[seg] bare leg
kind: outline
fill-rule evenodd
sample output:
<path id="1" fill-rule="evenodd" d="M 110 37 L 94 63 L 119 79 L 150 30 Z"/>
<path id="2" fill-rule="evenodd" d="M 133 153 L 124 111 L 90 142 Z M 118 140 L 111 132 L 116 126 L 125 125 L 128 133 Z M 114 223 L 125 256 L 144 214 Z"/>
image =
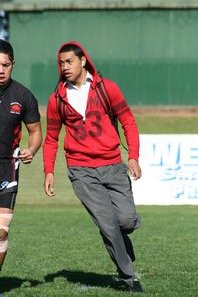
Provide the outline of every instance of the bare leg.
<path id="1" fill-rule="evenodd" d="M 3 250 L 0 253 L 0 271 L 2 267 L 7 253 L 6 243 L 7 239 L 9 226 L 10 224 L 10 220 L 6 219 L 8 218 L 1 217 L 2 214 L 2 216 L 6 215 L 13 214 L 13 210 L 12 210 L 8 208 L 0 208 L 0 247 Z"/>
<path id="2" fill-rule="evenodd" d="M 7 251 L 3 253 L 0 253 L 0 271 L 2 267 L 7 253 Z"/>

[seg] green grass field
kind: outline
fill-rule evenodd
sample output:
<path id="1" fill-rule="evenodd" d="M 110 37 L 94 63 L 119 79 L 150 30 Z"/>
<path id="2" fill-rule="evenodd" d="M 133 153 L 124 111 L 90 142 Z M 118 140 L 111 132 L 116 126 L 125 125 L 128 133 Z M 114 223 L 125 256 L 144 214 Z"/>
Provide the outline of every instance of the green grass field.
<path id="1" fill-rule="evenodd" d="M 10 250 L 0 280 L 0 287 L 5 296 L 27 297 L 31 296 L 52 297 L 59 296 L 72 297 L 88 296 L 113 297 L 126 297 L 131 295 L 127 292 L 117 291 L 109 286 L 111 279 L 111 275 L 115 273 L 115 269 L 107 254 L 95 225 L 91 221 L 88 215 L 81 206 L 70 206 L 66 205 L 52 206 L 21 206 L 16 206 L 16 211 L 10 235 Z M 196 297 L 197 283 L 198 252 L 196 239 L 197 219 L 197 208 L 190 206 L 139 206 L 138 209 L 143 221 L 142 227 L 132 235 L 134 242 L 137 260 L 136 268 L 145 290 L 144 296 L 177 297 Z"/>
<path id="2" fill-rule="evenodd" d="M 47 198 L 43 191 L 42 155 L 41 149 L 32 164 L 21 167 L 20 189 L 15 210 L 15 214 L 10 233 L 10 248 L 0 279 L 0 291 L 5 296 L 30 297 L 73 297 L 108 297 L 122 297 L 134 295 L 129 293 L 116 290 L 110 286 L 111 277 L 115 272 L 115 268 L 105 250 L 97 229 L 74 195 L 67 177 L 62 145 L 61 143 L 56 166 L 56 196 L 52 199 Z M 198 211 L 198 206 L 136 206 L 142 218 L 142 228 L 136 231 L 132 236 L 136 253 L 136 270 L 140 278 L 145 291 L 141 296 L 150 297 L 196 297 L 198 290 L 197 280 L 198 276 L 198 243 L 197 239 Z M 141 133 L 198 133 L 197 118 L 181 118 L 141 116 L 137 116 L 137 122 Z M 21 145 L 23 147 L 26 141 L 26 132 Z M 123 158 L 127 157 L 123 151 Z"/>

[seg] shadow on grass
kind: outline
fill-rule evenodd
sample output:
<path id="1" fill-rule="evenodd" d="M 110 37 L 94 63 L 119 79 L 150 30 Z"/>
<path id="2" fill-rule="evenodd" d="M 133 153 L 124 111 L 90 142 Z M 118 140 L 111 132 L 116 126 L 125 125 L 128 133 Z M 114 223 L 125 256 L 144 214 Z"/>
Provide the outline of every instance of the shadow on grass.
<path id="1" fill-rule="evenodd" d="M 11 290 L 22 287 L 32 287 L 39 286 L 37 285 L 44 283 L 39 281 L 30 279 L 23 279 L 16 277 L 0 277 L 0 293 L 10 292 Z"/>
<path id="2" fill-rule="evenodd" d="M 108 288 L 110 288 L 121 291 L 129 291 L 132 289 L 129 287 L 125 285 L 124 282 L 118 281 L 116 281 L 114 277 L 112 275 L 108 275 L 100 274 L 90 272 L 76 271 L 62 270 L 55 273 L 46 275 L 44 279 L 46 283 L 53 282 L 56 278 L 60 277 L 64 277 L 68 282 L 76 283 L 80 283 L 81 284 L 81 288 L 85 290 L 88 289 L 99 287 Z M 138 293 L 142 293 L 143 289 L 139 281 L 137 279 L 133 284 L 133 292 Z"/>
<path id="3" fill-rule="evenodd" d="M 106 287 L 111 286 L 112 288 L 113 279 L 111 275 L 98 274 L 96 273 L 79 271 L 63 270 L 62 270 L 55 273 L 49 274 L 44 277 L 45 282 L 50 283 L 48 282 L 53 282 L 55 278 L 61 277 L 65 278 L 68 282 L 76 283 L 80 283 L 82 285 L 90 287 Z"/>
<path id="4" fill-rule="evenodd" d="M 76 283 L 80 283 L 80 284 L 83 288 L 89 287 L 87 288 L 97 287 L 101 287 L 105 288 L 110 287 L 115 289 L 119 289 L 118 288 L 111 275 L 97 274 L 97 273 L 78 271 L 65 270 L 61 270 L 54 273 L 48 274 L 44 277 L 43 281 L 39 281 L 31 279 L 24 279 L 16 277 L 1 277 L 0 280 L 0 293 L 2 293 L 9 292 L 13 290 L 21 287 L 26 288 L 32 288 L 40 285 L 44 285 L 46 283 L 50 283 L 54 282 L 55 279 L 61 277 L 65 278 L 68 282 Z"/>

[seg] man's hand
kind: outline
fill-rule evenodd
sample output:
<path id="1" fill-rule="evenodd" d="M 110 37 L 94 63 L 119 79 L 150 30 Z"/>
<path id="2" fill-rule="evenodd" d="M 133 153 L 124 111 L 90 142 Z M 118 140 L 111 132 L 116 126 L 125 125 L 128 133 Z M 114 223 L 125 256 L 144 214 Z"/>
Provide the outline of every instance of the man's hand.
<path id="1" fill-rule="evenodd" d="M 17 158 L 23 162 L 24 164 L 28 164 L 32 162 L 34 156 L 40 147 L 42 143 L 42 134 L 40 121 L 35 123 L 29 124 L 25 124 L 29 135 L 28 140 L 28 148 L 23 149 L 19 155 L 15 157 Z"/>
<path id="2" fill-rule="evenodd" d="M 31 149 L 29 148 L 25 148 L 27 149 L 23 149 L 20 154 L 20 155 L 17 156 L 17 158 L 21 160 L 24 164 L 30 164 L 32 162 L 34 155 Z"/>
<path id="3" fill-rule="evenodd" d="M 52 173 L 47 173 L 45 177 L 44 184 L 44 189 L 46 194 L 50 197 L 51 197 L 55 196 L 54 189 L 54 174 Z"/>
<path id="4" fill-rule="evenodd" d="M 140 166 L 139 165 L 137 160 L 133 159 L 129 159 L 128 164 L 128 166 L 130 174 L 134 180 L 136 180 L 140 178 L 141 178 L 142 175 Z"/>

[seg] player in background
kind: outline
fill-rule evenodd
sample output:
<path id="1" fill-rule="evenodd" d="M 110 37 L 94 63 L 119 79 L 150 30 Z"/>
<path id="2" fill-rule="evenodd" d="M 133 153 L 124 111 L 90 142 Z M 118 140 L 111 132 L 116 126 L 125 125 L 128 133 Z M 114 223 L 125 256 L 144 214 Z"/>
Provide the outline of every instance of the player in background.
<path id="1" fill-rule="evenodd" d="M 29 90 L 19 83 L 11 78 L 14 65 L 14 56 L 13 49 L 10 43 L 1 39 L 0 40 L 0 268 L 1 270 L 8 248 L 8 235 L 9 229 L 13 216 L 15 202 L 18 189 L 18 178 L 20 161 L 24 164 L 28 164 L 32 162 L 34 156 L 40 147 L 42 142 L 42 134 L 40 122 L 40 117 L 37 100 Z M 27 147 L 20 151 L 19 145 L 21 138 L 21 133 L 22 121 L 24 123 L 29 135 Z"/>
<path id="2" fill-rule="evenodd" d="M 141 177 L 141 169 L 138 163 L 139 151 L 139 133 L 134 117 L 122 93 L 116 83 L 106 78 L 101 78 L 87 53 L 79 43 L 74 41 L 63 44 L 59 49 L 58 58 L 59 82 L 56 89 L 49 98 L 47 110 L 47 130 L 43 148 L 44 167 L 45 177 L 44 186 L 46 194 L 50 197 L 54 197 L 54 168 L 58 144 L 58 138 L 63 122 L 65 126 L 65 132 L 64 146 L 67 165 L 67 172 L 75 192 L 95 223 L 98 227 L 105 246 L 117 269 L 119 282 L 124 288 L 133 292 L 142 291 L 141 286 L 135 276 L 133 264 L 135 257 L 131 240 L 128 235 L 140 226 L 140 219 L 136 212 L 133 196 L 131 182 L 128 173 L 136 180 Z M 126 139 L 128 147 L 128 166 L 121 161 L 120 140 L 115 128 L 112 124 L 108 113 L 105 109 L 100 97 L 99 87 L 100 85 L 103 80 L 113 112 L 121 123 Z"/>

